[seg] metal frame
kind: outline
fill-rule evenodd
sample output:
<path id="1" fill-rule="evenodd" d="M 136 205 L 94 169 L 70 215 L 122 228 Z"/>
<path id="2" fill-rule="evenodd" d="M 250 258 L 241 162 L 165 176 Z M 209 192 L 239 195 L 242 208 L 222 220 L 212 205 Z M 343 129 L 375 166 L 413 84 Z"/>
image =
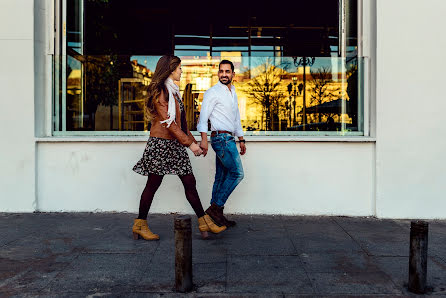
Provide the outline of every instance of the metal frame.
<path id="1" fill-rule="evenodd" d="M 343 141 L 342 137 L 362 137 L 364 133 L 360 132 L 353 132 L 349 131 L 342 133 L 335 131 L 254 131 L 256 132 L 249 131 L 245 131 L 243 136 L 262 137 L 288 137 L 292 138 L 299 137 L 341 137 L 338 141 Z M 81 136 L 147 136 L 149 133 L 149 131 L 68 131 L 64 132 L 58 131 L 60 132 L 54 132 L 54 136 L 60 137 L 65 136 L 74 136 L 72 137 Z M 200 133 L 196 131 L 191 131 L 192 135 L 196 136 L 200 136 Z"/>
<path id="2" fill-rule="evenodd" d="M 61 92 L 61 99 L 62 127 L 61 131 L 66 131 L 66 86 L 67 82 L 66 71 L 67 62 L 66 47 L 66 38 L 67 34 L 66 21 L 67 14 L 66 10 L 67 6 L 67 0 L 62 0 L 62 6 L 61 4 L 62 11 L 62 15 L 61 13 L 62 18 L 61 22 L 62 26 L 62 32 L 61 45 L 60 43 L 61 49 L 61 87 L 62 85 Z"/>
<path id="3" fill-rule="evenodd" d="M 346 49 L 347 45 L 346 32 L 346 0 L 339 0 L 339 44 L 338 49 L 341 63 L 340 67 L 341 69 L 341 74 L 346 74 Z M 343 100 L 341 106 L 341 116 L 347 114 L 347 110 L 345 101 Z M 346 131 L 346 124 L 341 117 L 341 130 L 342 132 Z M 341 90 L 346 90 L 346 80 L 342 78 L 341 86 Z M 344 99 L 345 95 L 346 94 L 342 94 L 343 99 Z"/>
<path id="4" fill-rule="evenodd" d="M 84 100 L 86 97 L 85 98 L 86 83 L 84 79 L 85 68 L 84 67 L 84 63 L 81 62 L 81 85 L 83 89 L 82 88 L 81 97 L 81 117 L 80 115 L 81 122 L 80 124 L 83 128 L 84 122 Z M 80 12 L 81 16 L 79 24 L 80 30 L 81 50 L 81 55 L 84 55 L 84 21 L 85 15 L 84 6 L 84 2 L 85 1 L 81 0 L 79 1 L 80 5 Z"/>
<path id="5" fill-rule="evenodd" d="M 54 0 L 54 41 L 53 76 L 54 82 L 53 93 L 53 114 L 54 124 L 51 128 L 51 132 L 54 136 L 58 132 L 67 132 L 66 124 L 67 94 L 67 75 L 66 71 L 67 67 L 67 0 Z M 84 9 L 83 0 L 79 0 L 79 13 L 82 14 L 79 24 L 80 26 L 80 40 L 83 41 L 84 31 Z M 80 116 L 83 125 L 83 106 L 85 94 L 85 82 L 83 76 L 81 78 L 81 85 L 83 86 L 81 102 L 82 115 Z M 84 52 L 83 43 L 81 43 L 81 55 Z M 84 66 L 82 62 L 81 71 L 84 72 Z"/>
<path id="6" fill-rule="evenodd" d="M 97 136 L 104 135 L 146 135 L 144 131 L 139 132 L 95 131 L 88 132 L 72 131 L 66 131 L 66 85 L 67 81 L 66 74 L 67 59 L 66 46 L 66 34 L 67 0 L 54 0 L 54 23 L 55 27 L 54 62 L 53 73 L 54 71 L 53 119 L 51 119 L 52 127 L 51 131 L 53 136 L 60 135 L 74 136 L 79 135 Z M 265 135 L 282 136 L 339 136 L 343 135 L 348 136 L 370 136 L 371 103 L 370 96 L 372 79 L 370 75 L 371 67 L 369 58 L 364 56 L 364 46 L 363 42 L 364 30 L 369 19 L 365 20 L 364 16 L 365 4 L 368 0 L 358 0 L 357 14 L 358 22 L 358 30 L 357 34 L 358 46 L 358 59 L 364 60 L 362 62 L 358 61 L 358 66 L 363 63 L 363 77 L 357 79 L 363 86 L 363 104 L 361 108 L 358 102 L 358 109 L 361 109 L 358 114 L 358 123 L 361 116 L 363 120 L 362 131 L 356 132 L 350 132 L 346 131 L 346 124 L 342 123 L 344 132 L 340 135 L 339 132 L 300 132 L 286 131 L 264 132 L 245 132 L 246 135 L 259 136 Z M 338 0 L 340 9 L 339 18 L 340 40 L 339 49 L 341 57 L 346 57 L 346 0 Z M 82 16 L 81 21 L 82 30 L 81 34 L 83 37 L 84 31 L 84 20 Z M 345 74 L 345 62 L 341 64 L 341 72 Z M 341 113 L 346 114 L 346 104 L 343 104 Z M 83 7 L 81 8 L 82 14 L 84 13 Z M 80 1 L 82 7 L 84 1 Z"/>
<path id="7" fill-rule="evenodd" d="M 53 113 L 54 125 L 52 125 L 52 132 L 59 131 L 60 129 L 60 89 L 61 87 L 59 77 L 60 79 L 60 64 L 61 50 L 60 43 L 61 33 L 60 31 L 62 27 L 61 24 L 61 0 L 55 0 L 54 11 L 54 22 L 55 26 L 54 31 L 55 31 L 54 56 L 54 63 L 53 72 L 54 86 L 53 90 L 54 94 L 53 107 Z"/>

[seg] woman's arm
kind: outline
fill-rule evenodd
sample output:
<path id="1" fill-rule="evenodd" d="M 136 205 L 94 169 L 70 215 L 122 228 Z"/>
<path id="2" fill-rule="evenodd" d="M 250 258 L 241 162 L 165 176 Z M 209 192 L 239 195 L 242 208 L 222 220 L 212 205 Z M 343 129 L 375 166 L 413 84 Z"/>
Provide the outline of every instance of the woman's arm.
<path id="1" fill-rule="evenodd" d="M 188 127 L 187 130 L 188 134 L 187 134 L 190 139 L 195 143 L 197 144 L 198 143 L 194 137 L 191 133 Z"/>
<path id="2" fill-rule="evenodd" d="M 188 147 L 194 142 L 189 136 L 184 133 L 178 125 L 173 121 L 168 128 L 166 123 L 163 123 L 162 126 L 167 128 L 172 136 L 173 136 L 183 145 Z M 162 89 L 160 94 L 159 99 L 154 105 L 160 121 L 164 121 L 164 120 L 168 119 L 168 94 Z"/>

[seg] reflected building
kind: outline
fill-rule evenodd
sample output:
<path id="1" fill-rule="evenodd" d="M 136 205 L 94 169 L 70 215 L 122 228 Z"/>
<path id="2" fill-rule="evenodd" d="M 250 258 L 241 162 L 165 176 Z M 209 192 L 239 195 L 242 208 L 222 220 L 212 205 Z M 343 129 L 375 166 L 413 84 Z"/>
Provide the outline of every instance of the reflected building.
<path id="1" fill-rule="evenodd" d="M 189 129 L 195 131 L 204 92 L 218 82 L 218 65 L 223 58 L 233 62 L 236 75 L 234 82 L 237 92 L 242 124 L 245 131 L 290 131 L 307 130 L 307 125 L 309 130 L 328 130 L 323 124 L 329 120 L 342 125 L 339 129 L 357 131 L 362 129 L 357 115 L 361 116 L 360 105 L 349 105 L 347 81 L 348 60 L 358 60 L 357 33 L 354 29 L 357 23 L 357 15 L 349 12 L 357 10 L 356 1 L 346 1 L 347 13 L 341 32 L 339 25 L 339 2 L 318 0 L 301 4 L 287 2 L 287 9 L 277 14 L 245 4 L 239 4 L 238 9 L 230 14 L 224 23 L 216 22 L 206 7 L 181 4 L 164 4 L 154 5 L 143 1 L 136 3 L 131 12 L 123 1 L 104 2 L 96 1 L 69 1 L 67 9 L 67 25 L 70 33 L 62 40 L 69 62 L 60 61 L 56 69 L 68 69 L 70 65 L 79 70 L 76 75 L 80 77 L 76 87 L 71 74 L 69 85 L 62 80 L 54 82 L 61 92 L 56 92 L 56 115 L 54 125 L 55 131 L 86 130 L 99 131 L 118 130 L 147 131 L 151 128 L 145 117 L 143 87 L 148 85 L 157 60 L 163 54 L 173 54 L 182 58 L 183 76 L 179 84 L 185 103 Z M 313 75 L 320 67 L 327 67 L 331 79 L 322 86 L 318 85 Z M 305 68 L 295 65 L 296 58 L 312 57 L 316 64 Z M 304 8 L 307 13 L 297 16 L 295 12 Z M 359 102 L 362 97 L 358 94 L 353 100 Z M 357 110 L 353 114 L 350 107 Z"/>

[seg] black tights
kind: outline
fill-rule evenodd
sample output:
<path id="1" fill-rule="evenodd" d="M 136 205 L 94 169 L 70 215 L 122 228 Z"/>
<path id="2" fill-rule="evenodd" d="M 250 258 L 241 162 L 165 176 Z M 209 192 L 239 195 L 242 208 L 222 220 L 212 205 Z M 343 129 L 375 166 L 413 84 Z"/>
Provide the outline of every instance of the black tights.
<path id="1" fill-rule="evenodd" d="M 146 219 L 154 196 L 159 187 L 160 186 L 164 176 L 157 175 L 153 174 L 149 174 L 146 185 L 142 193 L 139 208 L 139 214 L 138 219 Z M 196 187 L 196 182 L 195 178 L 193 174 L 183 176 L 179 176 L 183 184 L 185 190 L 185 194 L 188 201 L 192 207 L 197 217 L 201 217 L 205 215 Z"/>

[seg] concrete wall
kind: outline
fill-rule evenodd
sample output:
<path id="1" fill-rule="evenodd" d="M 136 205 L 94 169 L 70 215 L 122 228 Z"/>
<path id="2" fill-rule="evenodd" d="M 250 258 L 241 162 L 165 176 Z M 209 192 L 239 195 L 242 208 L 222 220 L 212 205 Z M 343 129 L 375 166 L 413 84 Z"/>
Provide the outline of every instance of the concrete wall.
<path id="1" fill-rule="evenodd" d="M 446 109 L 445 82 L 446 58 L 446 36 L 444 32 L 446 21 L 444 14 L 446 10 L 446 1 L 442 0 L 410 1 L 404 0 L 377 0 L 377 141 L 376 145 L 377 163 L 377 216 L 397 218 L 446 218 L 446 128 L 444 117 Z"/>
<path id="2" fill-rule="evenodd" d="M 0 132 L 1 138 L 0 143 L 1 147 L 0 166 L 0 211 L 12 212 L 17 211 L 33 211 L 35 207 L 35 153 L 34 130 L 34 33 L 34 0 L 1 0 L 0 5 L 0 89 L 1 90 L 0 103 L 1 119 Z"/>
<path id="3" fill-rule="evenodd" d="M 245 178 L 232 195 L 226 206 L 227 212 L 242 213 L 335 215 L 368 216 L 374 214 L 373 190 L 374 186 L 374 143 L 288 142 L 249 142 L 247 154 L 241 158 L 245 169 Z M 133 172 L 132 167 L 141 156 L 145 146 L 145 142 L 65 142 L 51 143 L 43 142 L 38 144 L 38 194 L 40 211 L 122 211 L 137 212 L 140 195 L 144 187 L 146 178 Z M 193 212 L 185 198 L 181 181 L 175 176 L 166 176 L 155 198 L 151 212 Z M 205 208 L 209 205 L 215 168 L 215 156 L 212 149 L 206 158 L 197 158 L 191 155 L 192 167 L 197 178 L 198 190 Z"/>
<path id="4" fill-rule="evenodd" d="M 405 0 L 375 1 L 365 0 L 364 11 L 370 10 L 372 17 L 363 42 L 366 56 L 370 56 L 372 74 L 377 74 L 370 79 L 371 107 L 371 132 L 376 138 L 376 143 L 320 142 L 250 142 L 247 155 L 243 159 L 247 177 L 236 190 L 227 205 L 228 212 L 279 214 L 371 215 L 396 218 L 446 218 L 445 181 L 446 157 L 446 129 L 442 118 L 446 105 L 443 74 L 446 64 L 443 54 L 446 48 L 446 38 L 442 31 L 446 24 L 442 12 L 446 10 L 446 3 L 442 0 L 410 1 Z M 125 211 L 136 212 L 139 197 L 146 179 L 132 172 L 131 168 L 142 153 L 144 142 L 139 140 L 110 142 L 35 142 L 35 136 L 47 136 L 51 129 L 51 80 L 52 0 L 2 0 L 0 4 L 0 85 L 2 92 L 0 100 L 1 117 L 0 200 L 0 211 Z M 193 212 L 185 201 L 181 185 L 176 177 L 166 177 L 153 205 L 152 212 Z M 212 152 L 207 159 L 191 157 L 203 203 L 207 207 L 210 196 L 214 169 Z"/>

